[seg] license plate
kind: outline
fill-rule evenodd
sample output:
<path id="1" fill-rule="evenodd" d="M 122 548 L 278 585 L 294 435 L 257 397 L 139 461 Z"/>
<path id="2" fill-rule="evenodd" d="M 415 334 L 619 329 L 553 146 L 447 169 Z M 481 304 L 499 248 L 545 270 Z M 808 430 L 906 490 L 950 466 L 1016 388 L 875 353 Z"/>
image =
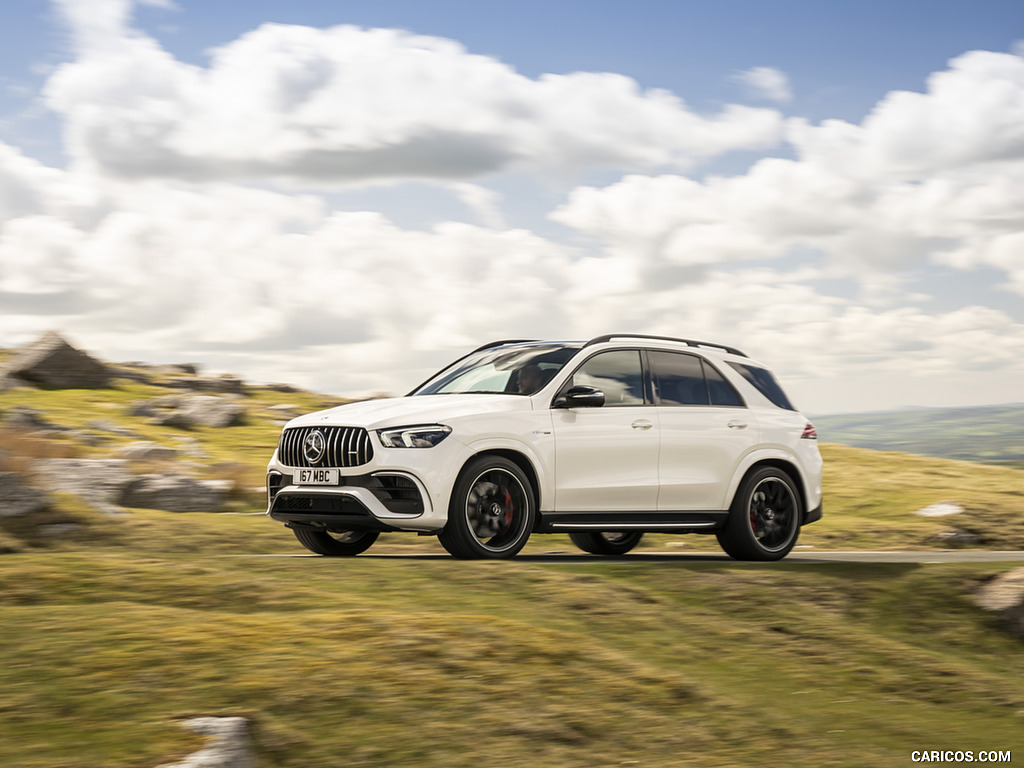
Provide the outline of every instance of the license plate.
<path id="1" fill-rule="evenodd" d="M 295 475 L 297 484 L 306 485 L 337 485 L 339 481 L 339 469 L 299 469 L 296 476 Z"/>

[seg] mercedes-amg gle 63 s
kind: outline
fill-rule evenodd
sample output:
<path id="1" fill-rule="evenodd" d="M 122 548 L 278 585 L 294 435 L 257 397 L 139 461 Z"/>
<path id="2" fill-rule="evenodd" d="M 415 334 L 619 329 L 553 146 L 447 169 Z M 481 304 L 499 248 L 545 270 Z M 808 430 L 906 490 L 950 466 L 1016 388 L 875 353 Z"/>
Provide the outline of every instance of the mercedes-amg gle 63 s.
<path id="1" fill-rule="evenodd" d="M 802 527 L 822 516 L 821 463 L 814 426 L 795 409 L 769 370 L 734 348 L 693 340 L 634 335 L 606 335 L 585 342 L 499 341 L 483 346 L 445 368 L 405 397 L 357 402 L 295 418 L 285 426 L 267 472 L 268 516 L 287 525 L 306 548 L 321 555 L 356 555 L 368 549 L 383 530 L 437 535 L 445 549 L 458 558 L 505 558 L 517 554 L 533 533 L 565 532 L 584 552 L 621 556 L 635 547 L 645 532 L 714 534 L 727 554 L 741 560 L 779 560 L 792 551 Z"/>

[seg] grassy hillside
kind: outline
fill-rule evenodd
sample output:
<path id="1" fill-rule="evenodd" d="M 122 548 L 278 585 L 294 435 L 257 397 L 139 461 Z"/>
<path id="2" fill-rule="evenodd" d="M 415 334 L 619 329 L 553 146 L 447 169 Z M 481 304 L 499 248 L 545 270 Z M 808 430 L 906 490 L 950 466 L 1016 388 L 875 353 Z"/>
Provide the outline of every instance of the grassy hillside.
<path id="1" fill-rule="evenodd" d="M 488 564 L 435 558 L 365 556 L 352 560 L 285 556 L 296 550 L 263 518 L 234 515 L 185 515 L 140 511 L 129 517 L 103 520 L 103 536 L 88 545 L 0 556 L 0 764 L 12 768 L 47 766 L 127 768 L 158 765 L 195 750 L 198 741 L 175 722 L 196 715 L 241 715 L 251 718 L 261 767 L 315 768 L 332 766 L 740 766 L 776 762 L 792 766 L 900 765 L 920 747 L 1024 749 L 1024 655 L 1020 646 L 969 601 L 970 589 L 1005 566 L 752 564 L 691 560 L 593 564 L 533 559 Z"/>
<path id="2" fill-rule="evenodd" d="M 516 562 L 459 562 L 444 555 L 435 539 L 390 533 L 360 559 L 309 558 L 287 530 L 260 515 L 262 470 L 277 438 L 274 404 L 312 410 L 330 402 L 319 395 L 248 388 L 246 426 L 185 430 L 155 426 L 131 414 L 132 402 L 168 393 L 157 384 L 121 382 L 115 391 L 0 391 L 0 416 L 28 404 L 53 422 L 79 430 L 40 438 L 5 431 L 6 466 L 31 475 L 36 457 L 51 455 L 104 456 L 135 439 L 96 428 L 97 417 L 171 448 L 188 439 L 192 452 L 167 467 L 237 481 L 225 514 L 181 514 L 142 510 L 111 518 L 73 496 L 58 496 L 52 510 L 27 518 L 0 518 L 0 624 L 0 764 L 8 768 L 144 768 L 172 761 L 199 747 L 199 739 L 176 724 L 197 714 L 250 717 L 261 768 L 361 766 L 744 766 L 774 762 L 797 767 L 904 764 L 914 748 L 1024 750 L 1024 652 L 994 618 L 973 606 L 970 595 L 980 582 L 1012 565 L 739 564 L 723 558 L 591 563 L 529 554 L 576 551 L 565 536 L 536 536 Z M 948 547 L 937 535 L 954 526 L 986 548 L 1024 548 L 1024 493 L 1017 470 L 824 444 L 826 519 L 805 529 L 800 545 L 819 549 Z M 718 552 L 713 538 L 661 535 L 644 542 L 646 550 Z M 966 512 L 949 518 L 924 518 L 913 511 L 945 500 L 962 504 Z"/>
<path id="3" fill-rule="evenodd" d="M 237 486 L 223 514 L 177 514 L 143 509 L 109 517 L 74 496 L 57 496 L 50 511 L 0 521 L 0 764 L 6 768 L 147 768 L 179 759 L 201 743 L 177 722 L 200 714 L 250 717 L 260 768 L 360 766 L 741 766 L 771 763 L 810 767 L 902 764 L 919 749 L 1024 749 L 1024 652 L 994 618 L 972 605 L 971 591 L 1009 565 L 742 564 L 723 559 L 600 562 L 528 556 L 543 552 L 576 552 L 565 536 L 536 536 L 516 562 L 460 562 L 446 556 L 431 537 L 384 535 L 369 554 L 352 560 L 307 557 L 288 530 L 261 514 L 263 469 L 280 431 L 281 403 L 303 412 L 329 406 L 332 397 L 247 387 L 245 426 L 186 430 L 155 426 L 132 414 L 133 403 L 170 392 L 159 379 L 149 384 L 120 380 L 116 389 L 45 391 L 22 387 L 0 392 L 0 419 L 26 405 L 67 429 L 42 436 L 0 431 L 0 468 L 31 476 L 39 457 L 103 457 L 140 438 L 179 448 L 182 456 L 156 469 L 232 479 Z M 1024 487 L 1018 470 L 825 444 L 825 519 L 805 529 L 800 546 L 818 549 L 920 549 L 948 547 L 942 533 L 954 527 L 975 547 L 1024 549 Z M 713 537 L 649 536 L 640 550 L 719 552 Z M 943 501 L 963 505 L 965 513 L 938 519 L 913 512 Z"/>
<path id="4" fill-rule="evenodd" d="M 1024 404 L 959 408 L 916 409 L 886 412 L 816 417 L 814 421 L 823 439 L 852 446 L 877 450 L 905 452 L 931 456 L 1006 465 L 1024 469 Z"/>

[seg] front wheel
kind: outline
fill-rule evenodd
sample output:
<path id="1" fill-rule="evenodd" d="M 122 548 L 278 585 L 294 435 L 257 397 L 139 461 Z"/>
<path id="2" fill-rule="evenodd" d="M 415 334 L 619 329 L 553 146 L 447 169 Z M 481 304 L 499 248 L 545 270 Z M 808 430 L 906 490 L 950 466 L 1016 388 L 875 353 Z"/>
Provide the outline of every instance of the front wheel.
<path id="1" fill-rule="evenodd" d="M 439 534 L 439 541 L 452 556 L 463 559 L 500 558 L 512 557 L 524 547 L 533 529 L 536 514 L 532 487 L 524 472 L 514 462 L 499 456 L 484 456 L 469 462 L 460 474 L 453 489 L 446 526 Z"/>
<path id="2" fill-rule="evenodd" d="M 293 528 L 296 538 L 309 550 L 317 554 L 328 556 L 355 556 L 367 550 L 379 538 L 379 531 L 357 531 L 329 532 L 325 530 L 302 528 Z"/>
<path id="3" fill-rule="evenodd" d="M 727 554 L 738 560 L 767 561 L 782 560 L 795 546 L 799 534 L 802 509 L 800 496 L 792 479 L 786 472 L 772 467 L 764 467 L 750 474 L 740 485 L 731 507 L 725 529 L 717 534 L 718 541 Z"/>
<path id="4" fill-rule="evenodd" d="M 607 555 L 624 555 L 637 546 L 643 536 L 643 531 L 620 532 L 576 531 L 569 533 L 569 537 L 577 547 L 584 551 L 592 554 Z"/>

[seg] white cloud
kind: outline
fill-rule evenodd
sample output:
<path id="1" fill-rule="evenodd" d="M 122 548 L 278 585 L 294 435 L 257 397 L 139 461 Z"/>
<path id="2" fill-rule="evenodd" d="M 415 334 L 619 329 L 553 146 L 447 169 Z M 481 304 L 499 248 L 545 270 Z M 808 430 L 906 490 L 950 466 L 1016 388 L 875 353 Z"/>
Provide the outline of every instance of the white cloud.
<path id="1" fill-rule="evenodd" d="M 71 154 L 82 164 L 123 178 L 176 177 L 197 180 L 272 176 L 321 183 L 377 178 L 463 179 L 515 167 L 566 173 L 593 167 L 685 166 L 694 160 L 733 150 L 767 147 L 781 139 L 782 119 L 776 111 L 730 105 L 711 117 L 696 115 L 679 98 L 663 90 L 643 91 L 633 79 L 610 73 L 578 73 L 526 78 L 495 58 L 471 54 L 454 41 L 393 30 L 340 26 L 327 29 L 267 24 L 214 51 L 208 69 L 177 62 L 153 40 L 127 28 L 128 0 L 89 4 L 96 14 L 69 0 L 60 2 L 77 36 L 78 57 L 58 69 L 47 86 L 48 104 L 64 117 Z"/>
<path id="2" fill-rule="evenodd" d="M 759 98 L 782 103 L 792 101 L 793 95 L 788 78 L 784 72 L 774 68 L 761 66 L 735 74 L 734 79 L 744 84 Z"/>
<path id="3" fill-rule="evenodd" d="M 0 336 L 8 346 L 54 325 L 106 357 L 201 361 L 260 380 L 288 380 L 329 392 L 403 391 L 467 348 L 488 339 L 515 336 L 583 338 L 615 330 L 701 337 L 741 347 L 776 368 L 802 407 L 821 412 L 868 405 L 941 404 L 1015 398 L 1024 374 L 1024 328 L 1019 319 L 968 300 L 940 311 L 924 295 L 908 295 L 909 273 L 934 266 L 1000 269 L 1008 289 L 1024 292 L 1024 155 L 1021 138 L 1024 61 L 1008 54 L 967 53 L 931 78 L 926 94 L 890 94 L 863 123 L 788 124 L 796 159 L 764 159 L 735 177 L 642 176 L 635 172 L 770 140 L 780 128 L 778 113 L 731 107 L 711 118 L 693 115 L 678 98 L 609 73 L 524 78 L 499 61 L 469 54 L 453 42 L 393 31 L 265 26 L 218 50 L 208 68 L 186 65 L 128 27 L 129 3 L 64 3 L 78 30 L 78 58 L 55 74 L 47 93 L 65 120 L 73 169 L 54 170 L 0 143 Z M 464 202 L 472 224 L 448 221 L 420 231 L 401 228 L 376 211 L 336 210 L 330 196 L 245 187 L 235 176 L 266 185 L 287 174 L 327 182 L 396 176 L 427 176 Z M 617 164 L 633 172 L 607 187 L 574 189 L 551 217 L 587 237 L 563 242 L 505 224 L 508 200 L 469 176 L 509 166 L 542 173 Z M 859 288 L 828 295 L 821 284 L 854 280 Z"/>
<path id="4" fill-rule="evenodd" d="M 629 176 L 605 188 L 578 188 L 551 217 L 606 242 L 611 253 L 624 254 L 650 266 L 708 265 L 782 258 L 797 248 L 826 255 L 833 276 L 845 275 L 880 287 L 880 274 L 894 275 L 935 262 L 967 269 L 990 265 L 1007 273 L 1009 288 L 1019 291 L 1024 282 L 1020 235 L 1024 228 L 1024 58 L 975 51 L 952 61 L 950 70 L 932 75 L 927 94 L 891 93 L 860 126 L 830 120 L 817 127 L 794 121 L 792 135 L 798 159 L 761 159 L 744 175 L 699 181 L 679 176 Z"/>
<path id="5" fill-rule="evenodd" d="M 927 93 L 895 91 L 885 97 L 859 127 L 835 119 L 814 127 L 794 120 L 790 137 L 802 158 L 844 175 L 860 178 L 916 179 L 966 166 L 1024 159 L 1024 56 L 975 50 L 952 60 L 949 69 L 930 75 Z"/>

